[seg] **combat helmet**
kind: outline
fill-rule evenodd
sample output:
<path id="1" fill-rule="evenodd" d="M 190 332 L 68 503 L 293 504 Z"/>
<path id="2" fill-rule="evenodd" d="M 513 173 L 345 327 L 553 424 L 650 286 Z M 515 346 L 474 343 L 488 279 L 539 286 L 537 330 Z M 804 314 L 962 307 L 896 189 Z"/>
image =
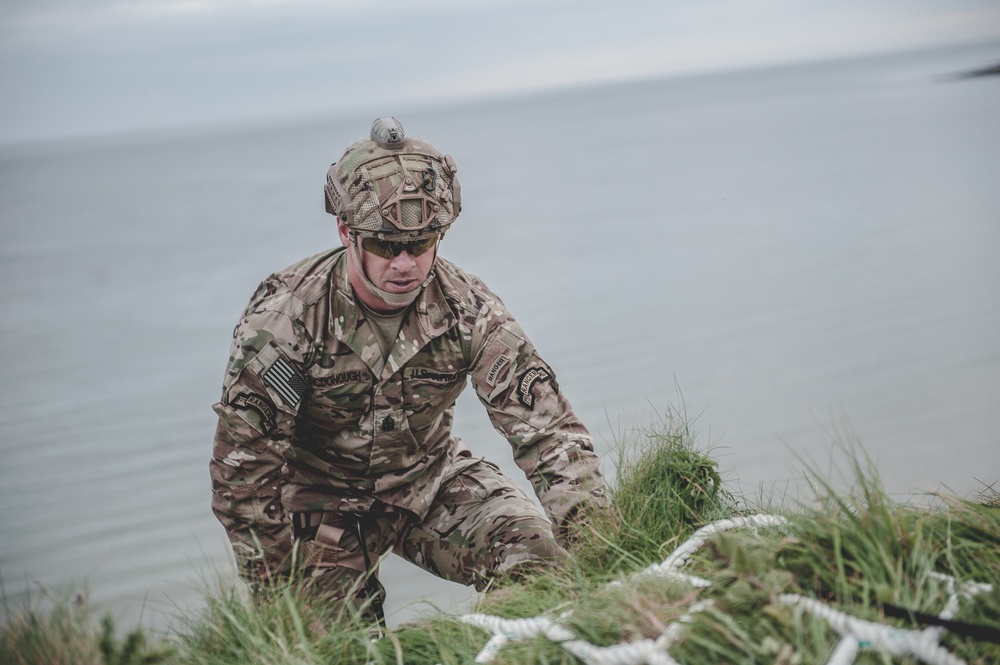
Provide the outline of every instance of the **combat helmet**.
<path id="1" fill-rule="evenodd" d="M 416 137 L 407 137 L 400 122 L 394 116 L 375 119 L 369 137 L 353 143 L 328 171 L 325 187 L 326 210 L 337 217 L 352 231 L 352 235 L 375 236 L 388 240 L 403 240 L 435 234 L 442 235 L 455 220 L 461 209 L 460 186 L 456 176 L 457 168 L 451 156 L 443 154 L 432 145 Z"/>

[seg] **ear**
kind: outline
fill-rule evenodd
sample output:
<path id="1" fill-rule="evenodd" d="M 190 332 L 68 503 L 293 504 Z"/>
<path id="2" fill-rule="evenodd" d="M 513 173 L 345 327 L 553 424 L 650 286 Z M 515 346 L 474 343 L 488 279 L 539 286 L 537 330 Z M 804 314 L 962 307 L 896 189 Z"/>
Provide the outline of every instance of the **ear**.
<path id="1" fill-rule="evenodd" d="M 341 220 L 337 219 L 337 224 L 338 232 L 341 242 L 344 247 L 350 247 L 350 239 L 349 235 L 350 231 L 348 228 Z"/>

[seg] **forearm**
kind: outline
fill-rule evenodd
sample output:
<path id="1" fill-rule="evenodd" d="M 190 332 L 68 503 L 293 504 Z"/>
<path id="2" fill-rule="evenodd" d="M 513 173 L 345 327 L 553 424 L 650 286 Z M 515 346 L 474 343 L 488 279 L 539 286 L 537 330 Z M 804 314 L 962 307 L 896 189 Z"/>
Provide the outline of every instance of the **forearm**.
<path id="1" fill-rule="evenodd" d="M 283 458 L 274 442 L 256 439 L 251 446 L 237 443 L 220 419 L 215 439 L 213 456 L 210 465 L 213 492 L 211 508 L 225 528 L 232 545 L 241 573 L 253 582 L 266 578 L 284 568 L 291 549 L 291 529 L 290 522 L 282 509 L 280 492 Z"/>
<path id="2" fill-rule="evenodd" d="M 600 459 L 594 452 L 590 437 L 581 426 L 566 431 L 538 434 L 515 445 L 515 462 L 522 469 L 532 485 L 547 515 L 557 530 L 561 530 L 574 520 L 592 510 L 605 508 L 607 504 L 604 478 L 600 468 Z"/>

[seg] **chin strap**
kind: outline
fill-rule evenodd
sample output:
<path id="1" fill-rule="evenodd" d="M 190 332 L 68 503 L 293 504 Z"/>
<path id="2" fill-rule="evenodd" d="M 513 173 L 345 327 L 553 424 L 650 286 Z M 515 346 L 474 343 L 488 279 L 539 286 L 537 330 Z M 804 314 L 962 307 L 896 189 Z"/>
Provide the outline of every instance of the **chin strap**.
<path id="1" fill-rule="evenodd" d="M 433 264 L 424 282 L 410 292 L 400 293 L 390 293 L 379 288 L 369 279 L 365 271 L 361 255 L 360 240 L 352 231 L 351 236 L 351 249 L 358 266 L 361 277 L 366 287 L 387 304 L 393 307 L 400 308 L 406 307 L 416 300 L 419 294 L 434 277 Z M 435 245 L 435 261 L 437 248 Z"/>

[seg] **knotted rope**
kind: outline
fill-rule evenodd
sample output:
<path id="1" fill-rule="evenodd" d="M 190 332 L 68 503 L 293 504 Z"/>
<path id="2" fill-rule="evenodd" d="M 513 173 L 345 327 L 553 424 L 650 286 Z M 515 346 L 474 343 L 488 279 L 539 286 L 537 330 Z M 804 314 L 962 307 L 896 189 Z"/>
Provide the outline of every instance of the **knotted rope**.
<path id="1" fill-rule="evenodd" d="M 602 648 L 580 639 L 562 623 L 571 613 L 564 613 L 554 620 L 541 616 L 524 619 L 509 619 L 483 614 L 469 614 L 459 617 L 461 621 L 490 631 L 493 635 L 476 657 L 476 663 L 488 663 L 494 659 L 502 647 L 508 643 L 543 636 L 589 665 L 680 665 L 666 652 L 693 619 L 693 615 L 713 605 L 711 600 L 693 602 L 684 614 L 666 627 L 657 639 L 643 639 Z M 777 603 L 796 607 L 822 618 L 842 637 L 826 665 L 850 665 L 862 646 L 894 655 L 910 655 L 930 665 L 960 665 L 964 663 L 939 644 L 942 628 L 934 627 L 923 630 L 905 630 L 852 617 L 817 600 L 794 594 L 784 594 L 777 597 Z M 782 526 L 787 524 L 785 517 L 769 515 L 753 515 L 716 521 L 699 529 L 664 560 L 637 573 L 636 577 L 654 575 L 680 580 L 699 588 L 711 587 L 711 583 L 703 578 L 682 573 L 678 570 L 715 534 L 734 529 Z M 979 593 L 992 591 L 991 585 L 974 582 L 959 583 L 952 577 L 934 572 L 930 577 L 946 583 L 950 596 L 939 618 L 950 619 L 957 611 L 960 598 L 970 598 Z M 612 582 L 609 586 L 618 586 L 622 582 Z"/>

